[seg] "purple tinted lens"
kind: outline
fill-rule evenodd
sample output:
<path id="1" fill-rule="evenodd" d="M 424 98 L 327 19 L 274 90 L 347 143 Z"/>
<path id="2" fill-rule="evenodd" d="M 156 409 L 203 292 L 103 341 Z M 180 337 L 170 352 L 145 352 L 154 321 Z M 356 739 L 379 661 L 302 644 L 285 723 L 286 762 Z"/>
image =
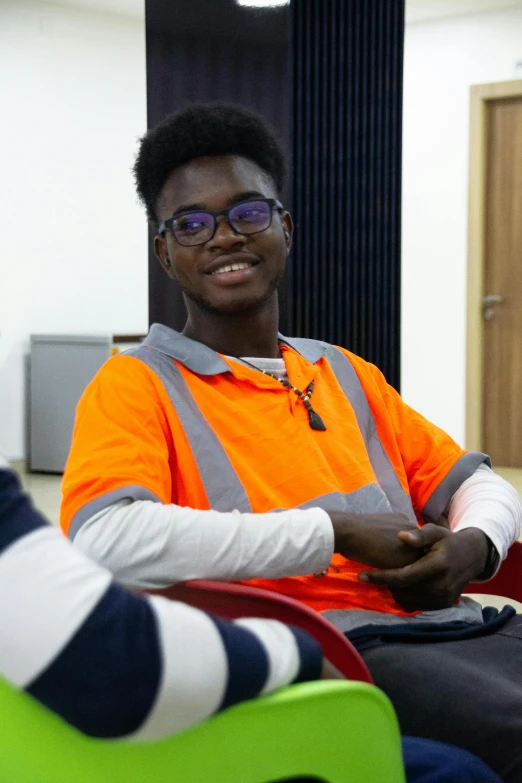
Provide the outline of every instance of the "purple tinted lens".
<path id="1" fill-rule="evenodd" d="M 214 220 L 213 216 L 205 212 L 192 212 L 181 216 L 174 221 L 172 227 L 173 232 L 177 240 L 183 244 L 196 244 L 206 241 L 212 234 L 214 227 Z"/>
<path id="2" fill-rule="evenodd" d="M 229 219 L 234 228 L 241 233 L 252 233 L 266 229 L 271 224 L 272 209 L 265 201 L 250 201 L 241 203 L 231 208 L 229 212 Z"/>

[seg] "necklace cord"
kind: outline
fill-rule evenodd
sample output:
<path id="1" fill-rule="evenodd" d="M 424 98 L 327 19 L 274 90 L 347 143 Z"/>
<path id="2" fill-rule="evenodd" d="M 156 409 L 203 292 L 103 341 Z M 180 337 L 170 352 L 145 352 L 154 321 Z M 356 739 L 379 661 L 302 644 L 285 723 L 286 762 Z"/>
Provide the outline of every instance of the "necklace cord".
<path id="1" fill-rule="evenodd" d="M 303 403 L 308 415 L 310 428 L 317 431 L 326 431 L 326 427 L 321 417 L 313 408 L 311 403 L 311 399 L 315 386 L 315 379 L 313 379 L 304 392 L 297 388 L 287 379 L 279 378 L 272 373 L 261 369 L 240 356 L 240 361 L 259 372 L 272 378 L 289 390 L 293 391 L 296 395 Z"/>

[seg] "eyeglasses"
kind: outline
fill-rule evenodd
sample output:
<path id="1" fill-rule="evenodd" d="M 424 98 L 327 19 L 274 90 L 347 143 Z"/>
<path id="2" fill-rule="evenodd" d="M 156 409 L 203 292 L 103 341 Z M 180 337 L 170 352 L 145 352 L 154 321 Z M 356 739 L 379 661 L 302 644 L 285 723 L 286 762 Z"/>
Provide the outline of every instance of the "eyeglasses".
<path id="1" fill-rule="evenodd" d="M 226 221 L 235 233 L 246 235 L 251 235 L 265 231 L 270 227 L 274 208 L 281 212 L 283 211 L 283 205 L 276 199 L 267 198 L 244 201 L 234 205 L 230 208 L 218 211 L 183 211 L 175 214 L 163 222 L 159 229 L 159 234 L 163 235 L 167 229 L 171 231 L 178 244 L 185 246 L 195 246 L 204 244 L 214 237 L 217 226 L 217 218 L 224 215 Z"/>

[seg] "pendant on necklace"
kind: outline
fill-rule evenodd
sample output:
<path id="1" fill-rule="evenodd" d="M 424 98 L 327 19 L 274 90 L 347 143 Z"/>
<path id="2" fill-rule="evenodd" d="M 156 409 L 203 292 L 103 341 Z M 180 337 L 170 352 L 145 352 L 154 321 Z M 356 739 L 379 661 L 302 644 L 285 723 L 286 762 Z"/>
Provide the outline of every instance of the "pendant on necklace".
<path id="1" fill-rule="evenodd" d="M 312 409 L 308 409 L 309 424 L 311 429 L 319 431 L 326 431 L 326 427 L 322 419 L 318 413 Z"/>
<path id="2" fill-rule="evenodd" d="M 309 420 L 309 425 L 312 430 L 319 431 L 326 431 L 327 428 L 319 414 L 313 409 L 310 401 L 315 387 L 315 380 L 312 380 L 304 393 L 292 384 L 288 379 L 280 378 L 266 370 L 262 370 L 242 357 L 241 361 L 277 381 L 283 386 L 289 390 L 293 391 L 296 395 L 303 403 L 307 412 Z"/>

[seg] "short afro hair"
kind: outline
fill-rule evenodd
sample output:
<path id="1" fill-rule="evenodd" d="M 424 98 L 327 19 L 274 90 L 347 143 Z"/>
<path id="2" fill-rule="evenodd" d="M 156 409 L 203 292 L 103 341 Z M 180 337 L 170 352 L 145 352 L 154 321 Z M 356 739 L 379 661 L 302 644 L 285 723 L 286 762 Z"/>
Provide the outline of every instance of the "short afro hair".
<path id="1" fill-rule="evenodd" d="M 137 158 L 133 169 L 138 196 L 145 207 L 150 223 L 157 224 L 156 206 L 161 191 L 172 171 L 190 161 L 204 156 L 239 155 L 249 159 L 258 165 L 273 181 L 279 194 L 284 190 L 287 175 L 285 154 L 281 144 L 274 132 L 260 115 L 239 105 L 221 102 L 195 103 L 169 116 L 157 126 L 149 130 L 141 140 Z"/>

